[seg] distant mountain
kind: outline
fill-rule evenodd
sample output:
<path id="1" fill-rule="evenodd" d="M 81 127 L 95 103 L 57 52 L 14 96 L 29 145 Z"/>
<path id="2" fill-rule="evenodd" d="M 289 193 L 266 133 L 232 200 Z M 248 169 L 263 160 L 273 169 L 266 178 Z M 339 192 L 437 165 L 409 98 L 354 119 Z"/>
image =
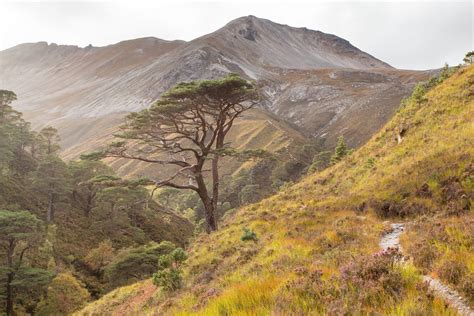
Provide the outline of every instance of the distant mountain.
<path id="1" fill-rule="evenodd" d="M 35 126 L 53 125 L 59 129 L 66 156 L 93 149 L 91 144 L 98 145 L 95 140 L 110 135 L 126 113 L 143 109 L 178 82 L 219 77 L 230 72 L 236 72 L 247 78 L 263 82 L 267 101 L 261 107 L 286 120 L 306 135 L 325 139 L 327 146 L 331 146 L 339 134 L 344 134 L 352 146 L 358 146 L 367 140 L 393 113 L 402 97 L 406 96 L 417 81 L 427 78 L 428 73 L 398 70 L 351 45 L 348 41 L 326 33 L 279 24 L 252 16 L 237 18 L 215 32 L 190 41 L 167 41 L 154 38 L 144 38 L 126 41 L 104 47 L 87 47 L 83 48 L 45 43 L 22 44 L 0 52 L 0 88 L 16 91 L 19 101 L 15 104 Z"/>

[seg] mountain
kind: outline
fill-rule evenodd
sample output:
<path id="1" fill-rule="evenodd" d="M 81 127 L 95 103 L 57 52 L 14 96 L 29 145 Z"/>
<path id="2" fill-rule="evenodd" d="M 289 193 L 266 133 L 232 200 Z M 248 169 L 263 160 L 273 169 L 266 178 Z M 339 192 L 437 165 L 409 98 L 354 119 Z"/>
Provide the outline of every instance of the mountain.
<path id="1" fill-rule="evenodd" d="M 183 289 L 168 293 L 147 280 L 114 291 L 90 304 L 76 315 L 96 315 L 105 314 L 124 315 L 135 313 L 169 315 L 234 315 L 238 314 L 279 315 L 372 314 L 427 315 L 470 314 L 469 305 L 473 306 L 472 288 L 474 272 L 472 199 L 474 195 L 472 183 L 474 172 L 473 164 L 474 66 L 467 66 L 453 72 L 447 70 L 438 78 L 423 85 L 401 104 L 396 115 L 361 148 L 343 157 L 340 162 L 323 171 L 308 176 L 304 180 L 272 197 L 242 208 L 226 217 L 218 232 L 198 236 L 187 250 L 189 257 L 183 266 Z M 402 253 L 386 247 L 385 240 L 401 234 Z"/>
<path id="2" fill-rule="evenodd" d="M 252 16 L 235 19 L 217 31 L 190 41 L 166 41 L 154 38 L 144 38 L 126 41 L 104 47 L 83 47 L 38 43 L 23 44 L 0 52 L 0 87 L 17 92 L 18 100 L 16 106 L 36 128 L 51 124 L 60 130 L 65 157 L 93 149 L 98 145 L 93 139 L 108 137 L 127 112 L 143 109 L 178 82 L 219 77 L 229 72 L 236 72 L 247 78 L 261 82 L 267 99 L 261 107 L 294 125 L 302 133 L 310 137 L 318 137 L 331 148 L 339 134 L 345 134 L 351 146 L 360 146 L 392 115 L 401 98 L 409 94 L 415 83 L 430 76 L 430 72 L 400 71 L 358 49 L 345 40 L 323 32 L 286 26 Z M 368 125 L 366 118 L 368 114 L 372 117 Z"/>

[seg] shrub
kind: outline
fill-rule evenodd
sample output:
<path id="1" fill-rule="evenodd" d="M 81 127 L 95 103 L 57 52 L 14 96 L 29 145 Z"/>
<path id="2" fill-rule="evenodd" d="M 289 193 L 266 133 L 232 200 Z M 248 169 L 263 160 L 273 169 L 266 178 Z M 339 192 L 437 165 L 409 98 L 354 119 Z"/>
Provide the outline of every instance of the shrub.
<path id="1" fill-rule="evenodd" d="M 428 272 L 430 270 L 433 263 L 437 257 L 437 252 L 435 246 L 430 242 L 426 240 L 422 242 L 416 243 L 407 250 L 413 256 L 414 264 Z"/>
<path id="2" fill-rule="evenodd" d="M 308 174 L 311 174 L 317 171 L 323 170 L 324 169 L 329 166 L 330 162 L 331 152 L 327 151 L 323 151 L 315 155 L 310 166 L 308 170 Z"/>
<path id="3" fill-rule="evenodd" d="M 136 248 L 123 249 L 105 269 L 105 275 L 112 286 L 119 286 L 129 284 L 135 281 L 144 279 L 151 276 L 157 269 L 160 256 L 170 253 L 175 247 L 172 243 L 166 241 L 159 243 L 151 242 L 146 245 Z"/>
<path id="4" fill-rule="evenodd" d="M 464 294 L 468 300 L 472 303 L 474 303 L 474 273 L 470 273 L 470 274 L 466 276 L 463 280 L 461 287 L 461 289 Z"/>
<path id="5" fill-rule="evenodd" d="M 467 268 L 464 263 L 460 260 L 452 258 L 454 259 L 448 259 L 441 263 L 437 270 L 440 277 L 445 280 L 452 284 L 456 285 L 460 284 L 463 277 L 467 272 Z"/>
<path id="6" fill-rule="evenodd" d="M 359 303 L 369 305 L 377 304 L 377 302 L 382 302 L 384 295 L 390 296 L 397 300 L 401 298 L 406 285 L 406 280 L 404 280 L 402 273 L 396 268 L 396 264 L 402 257 L 398 249 L 388 249 L 376 253 L 367 257 L 362 257 L 345 266 L 341 270 L 341 276 L 343 281 L 343 285 L 351 298 L 354 302 L 354 304 Z"/>
<path id="7" fill-rule="evenodd" d="M 254 203 L 260 200 L 260 193 L 259 195 L 260 186 L 256 184 L 250 184 L 245 186 L 244 186 L 239 194 L 240 202 L 243 206 L 243 204 L 247 204 Z"/>
<path id="8" fill-rule="evenodd" d="M 78 310 L 83 307 L 90 297 L 89 292 L 84 288 L 83 284 L 79 281 L 70 273 L 61 273 L 54 278 L 48 288 L 46 297 L 38 304 L 38 308 L 37 315 L 66 315 Z"/>
<path id="9" fill-rule="evenodd" d="M 367 169 L 372 169 L 375 165 L 375 159 L 371 157 L 370 158 L 369 157 L 365 163 L 364 167 Z"/>
<path id="10" fill-rule="evenodd" d="M 298 276 L 296 279 L 292 279 L 286 282 L 278 294 L 277 308 L 283 311 L 291 310 L 298 314 L 305 315 L 315 311 L 318 312 L 313 314 L 329 314 L 333 315 L 344 314 L 343 303 L 340 298 L 342 294 L 341 290 L 337 287 L 337 281 L 334 277 L 327 280 L 322 280 L 322 271 L 317 269 L 308 270 L 304 268 L 295 271 Z"/>
<path id="11" fill-rule="evenodd" d="M 158 260 L 158 269 L 160 270 L 153 274 L 153 283 L 157 286 L 161 286 L 164 290 L 169 291 L 173 291 L 181 287 L 181 265 L 188 257 L 185 251 L 181 248 L 177 248 L 169 254 L 160 256 Z"/>
<path id="12" fill-rule="evenodd" d="M 250 229 L 245 227 L 244 229 L 243 227 L 243 235 L 241 236 L 241 240 L 244 241 L 252 241 L 257 242 L 258 240 L 258 238 L 255 232 Z"/>
<path id="13" fill-rule="evenodd" d="M 112 262 L 115 256 L 115 251 L 110 240 L 105 240 L 100 243 L 96 248 L 90 250 L 84 260 L 85 260 L 86 265 L 96 273 L 100 274 L 106 266 Z"/>

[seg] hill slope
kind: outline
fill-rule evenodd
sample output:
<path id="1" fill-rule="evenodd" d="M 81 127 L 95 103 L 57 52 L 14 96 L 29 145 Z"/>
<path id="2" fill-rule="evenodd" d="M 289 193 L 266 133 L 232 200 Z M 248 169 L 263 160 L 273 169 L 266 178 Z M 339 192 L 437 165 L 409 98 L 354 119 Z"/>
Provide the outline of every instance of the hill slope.
<path id="1" fill-rule="evenodd" d="M 145 313 L 172 314 L 288 314 L 333 313 L 439 314 L 454 313 L 440 299 L 433 297 L 421 280 L 421 272 L 430 273 L 457 288 L 473 305 L 472 284 L 474 269 L 472 222 L 473 168 L 474 66 L 461 69 L 426 93 L 417 90 L 409 101 L 405 102 L 392 120 L 364 146 L 335 165 L 318 174 L 310 175 L 300 183 L 273 197 L 242 209 L 227 218 L 220 231 L 210 235 L 201 235 L 191 245 L 184 272 L 184 289 L 170 295 L 154 288 L 149 280 L 114 291 L 80 311 L 80 315 Z M 388 227 L 388 221 L 412 221 L 418 228 L 409 231 L 413 238 L 403 241 L 414 260 L 402 265 L 396 263 L 396 255 L 393 251 L 377 252 L 381 235 Z M 259 236 L 256 242 L 240 240 L 243 226 L 251 229 Z M 421 251 L 415 240 L 431 247 L 428 251 Z"/>
<path id="2" fill-rule="evenodd" d="M 331 126 L 329 146 L 334 133 L 351 134 L 346 128 L 359 125 L 359 114 L 355 123 L 343 119 L 355 113 L 372 113 L 374 123 L 349 140 L 351 145 L 358 146 L 369 138 L 372 133 L 386 121 L 402 97 L 407 95 L 416 82 L 427 77 L 429 73 L 410 71 L 399 71 L 353 46 L 347 41 L 336 36 L 302 28 L 296 28 L 249 16 L 232 21 L 219 30 L 188 42 L 178 41 L 166 41 L 155 38 L 145 38 L 126 41 L 104 47 L 79 47 L 44 43 L 23 44 L 0 52 L 0 86 L 16 92 L 19 98 L 16 106 L 36 128 L 50 124 L 59 129 L 62 139 L 62 147 L 66 150 L 74 146 L 81 146 L 86 151 L 94 150 L 93 140 L 110 135 L 112 126 L 116 126 L 127 112 L 140 110 L 148 106 L 164 92 L 179 82 L 220 77 L 229 72 L 236 72 L 249 79 L 264 81 L 268 101 L 261 106 L 302 128 L 302 132 L 320 136 Z M 311 72 L 316 69 L 331 69 L 337 72 Z M 299 76 L 286 75 L 288 71 L 297 72 Z"/>

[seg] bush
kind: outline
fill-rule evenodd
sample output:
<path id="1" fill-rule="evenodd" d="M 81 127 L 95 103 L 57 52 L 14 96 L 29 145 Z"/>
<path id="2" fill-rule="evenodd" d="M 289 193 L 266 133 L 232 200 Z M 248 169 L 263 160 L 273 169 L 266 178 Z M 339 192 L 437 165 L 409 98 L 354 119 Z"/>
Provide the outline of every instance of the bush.
<path id="1" fill-rule="evenodd" d="M 241 240 L 244 241 L 252 241 L 257 242 L 258 240 L 257 236 L 255 232 L 247 228 L 243 228 L 243 235 L 241 236 Z"/>
<path id="2" fill-rule="evenodd" d="M 437 252 L 434 244 L 426 240 L 422 242 L 417 243 L 408 249 L 408 252 L 413 256 L 414 264 L 419 267 L 425 270 L 425 272 L 429 271 L 437 257 Z"/>
<path id="3" fill-rule="evenodd" d="M 157 286 L 161 286 L 164 290 L 169 291 L 173 291 L 181 287 L 181 265 L 188 257 L 185 251 L 181 248 L 177 248 L 169 254 L 160 256 L 158 263 L 158 269 L 160 270 L 153 274 L 153 283 Z"/>
<path id="4" fill-rule="evenodd" d="M 158 269 L 158 261 L 161 256 L 171 253 L 176 248 L 171 242 L 164 241 L 159 244 L 154 242 L 151 242 L 146 245 L 136 248 L 130 248 L 121 251 L 115 258 L 105 269 L 105 275 L 112 286 L 122 286 L 151 276 Z"/>
<path id="5" fill-rule="evenodd" d="M 112 262 L 115 256 L 115 251 L 110 240 L 105 240 L 100 243 L 96 248 L 90 250 L 84 260 L 87 266 L 91 269 L 97 274 L 100 274 L 106 266 Z"/>
<path id="6" fill-rule="evenodd" d="M 259 185 L 255 184 L 256 185 L 252 184 L 244 186 L 239 194 L 240 201 L 241 205 L 246 204 L 254 203 L 259 201 L 261 197 L 259 193 L 260 187 Z"/>
<path id="7" fill-rule="evenodd" d="M 470 273 L 470 274 L 466 276 L 463 280 L 461 287 L 461 289 L 467 299 L 472 303 L 474 303 L 474 273 Z"/>
<path id="8" fill-rule="evenodd" d="M 461 260 L 457 259 L 447 259 L 438 267 L 437 271 L 440 278 L 447 281 L 452 284 L 456 285 L 460 284 L 462 279 L 467 272 L 467 268 Z"/>
<path id="9" fill-rule="evenodd" d="M 384 294 L 392 297 L 396 300 L 402 297 L 406 284 L 402 274 L 395 266 L 402 256 L 397 249 L 388 249 L 376 253 L 370 256 L 360 258 L 341 269 L 341 274 L 344 286 L 347 287 L 350 293 L 352 289 L 356 289 L 356 293 L 352 293 L 354 301 L 363 303 L 370 305 L 381 300 Z"/>
<path id="10" fill-rule="evenodd" d="M 90 298 L 89 292 L 84 288 L 83 284 L 79 281 L 70 273 L 61 273 L 54 278 L 48 288 L 46 297 L 38 304 L 37 315 L 68 315 L 82 308 Z"/>
<path id="11" fill-rule="evenodd" d="M 330 162 L 331 154 L 331 152 L 327 151 L 323 151 L 315 155 L 309 168 L 308 169 L 308 174 L 311 174 L 324 169 L 329 166 Z"/>

